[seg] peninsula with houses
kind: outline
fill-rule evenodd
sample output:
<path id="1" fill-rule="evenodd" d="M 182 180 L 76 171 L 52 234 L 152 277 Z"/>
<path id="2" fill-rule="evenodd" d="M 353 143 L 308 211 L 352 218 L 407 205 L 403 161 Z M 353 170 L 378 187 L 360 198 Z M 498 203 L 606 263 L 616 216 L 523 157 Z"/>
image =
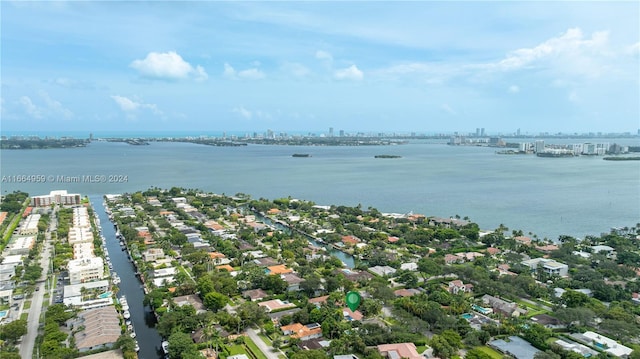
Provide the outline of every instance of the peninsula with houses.
<path id="1" fill-rule="evenodd" d="M 19 358 L 21 353 L 37 353 L 46 358 L 95 357 L 109 353 L 110 357 L 135 358 L 141 346 L 150 345 L 169 358 L 291 359 L 512 358 L 521 359 L 640 358 L 640 224 L 578 239 L 567 235 L 551 240 L 504 227 L 484 231 L 467 218 L 389 213 L 359 206 L 323 205 L 292 198 L 254 199 L 244 193 L 228 196 L 175 187 L 105 196 L 100 210 L 108 214 L 111 224 L 98 220 L 97 205 L 81 195 L 60 191 L 34 196 L 18 191 L 4 196 L 0 208 L 3 250 L 0 268 L 0 329 L 2 358 Z M 137 342 L 143 328 L 132 327 L 129 308 L 137 304 L 122 294 L 122 283 L 134 280 L 143 284 L 144 305 L 152 309 L 158 323 L 148 329 L 160 338 L 158 343 Z M 119 276 L 114 257 L 125 254 L 136 270 L 135 278 Z M 347 306 L 345 295 L 356 290 L 362 299 L 355 311 Z M 106 225 L 116 230 L 114 237 L 107 235 Z M 106 250 L 116 245 L 123 247 L 120 253 Z"/>

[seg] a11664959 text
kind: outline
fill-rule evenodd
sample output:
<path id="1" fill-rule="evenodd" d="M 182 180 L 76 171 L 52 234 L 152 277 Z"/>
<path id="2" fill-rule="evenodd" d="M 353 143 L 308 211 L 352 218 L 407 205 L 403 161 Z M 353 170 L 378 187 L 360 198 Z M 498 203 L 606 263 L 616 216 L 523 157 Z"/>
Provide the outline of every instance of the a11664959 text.
<path id="1" fill-rule="evenodd" d="M 124 183 L 128 182 L 128 175 L 118 174 L 87 174 L 75 175 L 53 174 L 20 174 L 16 175 L 1 175 L 1 183 Z"/>

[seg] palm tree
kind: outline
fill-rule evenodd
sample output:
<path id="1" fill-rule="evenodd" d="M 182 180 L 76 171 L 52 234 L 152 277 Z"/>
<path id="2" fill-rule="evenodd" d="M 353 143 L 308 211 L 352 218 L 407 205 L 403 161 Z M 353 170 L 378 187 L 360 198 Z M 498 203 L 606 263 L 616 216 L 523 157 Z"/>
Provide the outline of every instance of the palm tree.
<path id="1" fill-rule="evenodd" d="M 203 328 L 204 335 L 207 341 L 208 354 L 213 350 L 213 346 L 215 343 L 215 357 L 218 358 L 218 351 L 219 339 L 220 339 L 218 330 L 215 327 L 213 321 L 209 321 Z"/>

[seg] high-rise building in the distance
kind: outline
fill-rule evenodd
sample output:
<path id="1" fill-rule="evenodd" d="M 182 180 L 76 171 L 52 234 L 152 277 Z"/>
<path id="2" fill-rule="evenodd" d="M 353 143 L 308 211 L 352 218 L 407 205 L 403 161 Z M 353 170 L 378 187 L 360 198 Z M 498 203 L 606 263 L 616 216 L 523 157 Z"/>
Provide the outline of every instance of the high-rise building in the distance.
<path id="1" fill-rule="evenodd" d="M 330 127 L 329 130 L 329 137 L 334 137 L 334 131 L 333 127 Z"/>

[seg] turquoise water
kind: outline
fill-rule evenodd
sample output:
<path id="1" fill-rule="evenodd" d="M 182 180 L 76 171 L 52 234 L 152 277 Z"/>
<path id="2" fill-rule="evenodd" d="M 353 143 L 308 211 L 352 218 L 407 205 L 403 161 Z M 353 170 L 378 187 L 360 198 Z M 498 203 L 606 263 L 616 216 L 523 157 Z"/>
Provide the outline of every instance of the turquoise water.
<path id="1" fill-rule="evenodd" d="M 491 311 L 489 310 L 484 308 L 474 304 L 473 303 L 472 308 L 475 310 L 483 314 L 487 314 Z"/>
<path id="2" fill-rule="evenodd" d="M 420 213 L 429 216 L 468 216 L 483 229 L 493 229 L 501 225 L 555 240 L 561 233 L 580 237 L 608 232 L 611 227 L 633 226 L 640 221 L 640 161 L 605 161 L 598 157 L 556 158 L 541 158 L 523 155 L 496 155 L 494 149 L 478 147 L 454 147 L 443 144 L 417 141 L 406 145 L 347 147 L 275 146 L 216 147 L 181 143 L 152 143 L 148 146 L 133 146 L 121 143 L 93 142 L 87 148 L 68 149 L 0 151 L 1 176 L 11 176 L 39 174 L 46 176 L 127 176 L 125 181 L 107 183 L 63 183 L 52 181 L 41 183 L 0 183 L 2 194 L 20 189 L 37 196 L 59 188 L 84 195 L 131 192 L 154 187 L 168 188 L 175 186 L 232 195 L 239 192 L 270 199 L 289 196 L 313 201 L 322 205 L 362 205 L 363 209 L 374 207 L 383 212 Z M 389 160 L 374 159 L 377 154 L 399 155 L 403 158 Z M 291 158 L 292 153 L 310 153 L 310 158 Z M 612 143 L 617 140 L 601 140 Z"/>
<path id="3" fill-rule="evenodd" d="M 104 299 L 112 296 L 112 292 L 109 291 L 99 295 L 99 297 L 100 299 Z"/>
<path id="4" fill-rule="evenodd" d="M 0 317 L 4 317 L 6 316 L 8 311 L 4 310 L 3 310 L 1 311 L 0 312 Z"/>
<path id="5" fill-rule="evenodd" d="M 474 317 L 474 315 L 470 313 L 465 313 L 461 315 L 461 317 L 468 320 Z"/>

